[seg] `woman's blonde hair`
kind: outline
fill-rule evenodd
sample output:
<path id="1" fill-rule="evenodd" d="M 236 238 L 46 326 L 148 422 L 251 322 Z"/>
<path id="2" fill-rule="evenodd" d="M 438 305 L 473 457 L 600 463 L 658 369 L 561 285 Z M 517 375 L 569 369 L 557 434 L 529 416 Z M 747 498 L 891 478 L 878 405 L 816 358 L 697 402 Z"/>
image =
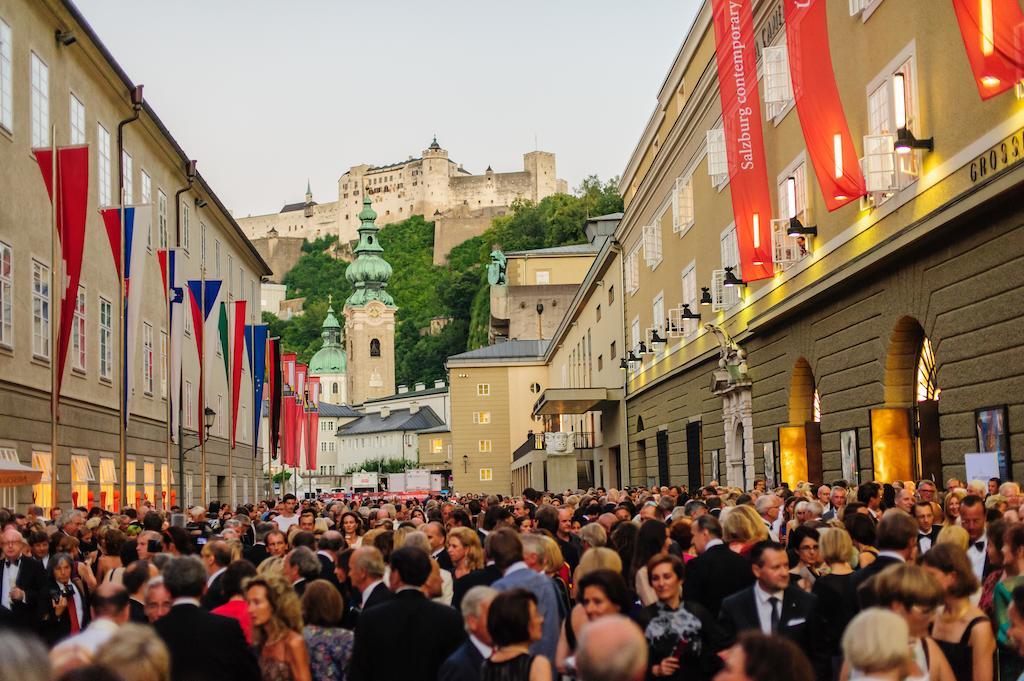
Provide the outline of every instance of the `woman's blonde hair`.
<path id="1" fill-rule="evenodd" d="M 484 566 L 484 553 L 478 536 L 476 532 L 470 528 L 464 527 L 455 527 L 448 531 L 449 538 L 455 537 L 465 548 L 467 553 L 466 562 L 467 567 L 471 570 L 482 569 Z"/>
<path id="2" fill-rule="evenodd" d="M 866 674 L 880 673 L 896 669 L 903 670 L 908 666 L 911 659 L 911 650 L 909 640 L 909 629 L 905 620 L 893 612 L 880 608 L 870 608 L 855 616 L 847 627 L 842 638 L 843 653 L 851 668 Z"/>
<path id="3" fill-rule="evenodd" d="M 819 529 L 819 546 L 823 560 L 828 564 L 844 562 L 850 562 L 853 555 L 853 547 L 852 540 L 848 532 L 843 528 L 830 527 Z"/>
<path id="4" fill-rule="evenodd" d="M 733 542 L 751 543 L 766 540 L 769 536 L 768 529 L 763 520 L 752 506 L 742 504 L 729 509 L 727 513 L 723 513 L 722 525 L 723 539 L 726 543 Z"/>
<path id="5" fill-rule="evenodd" d="M 261 587 L 265 589 L 272 613 L 266 625 L 253 627 L 253 640 L 260 646 L 278 639 L 289 630 L 301 634 L 303 626 L 301 602 L 294 590 L 283 578 L 258 575 L 247 579 L 243 584 L 243 592 L 247 598 L 250 590 L 255 587 Z"/>
<path id="6" fill-rule="evenodd" d="M 622 560 L 618 553 L 610 548 L 602 547 L 591 547 L 584 552 L 574 573 L 573 580 L 575 584 L 588 574 L 598 570 L 610 570 L 619 574 L 622 574 Z"/>
<path id="7" fill-rule="evenodd" d="M 94 659 L 95 663 L 117 671 L 120 678 L 124 681 L 170 681 L 170 655 L 167 647 L 151 627 L 133 623 L 124 623 L 111 638 L 98 649 Z"/>
<path id="8" fill-rule="evenodd" d="M 553 575 L 561 569 L 565 561 L 562 553 L 556 541 L 550 537 L 543 535 L 535 535 L 543 539 L 545 570 L 547 574 Z"/>
<path id="9" fill-rule="evenodd" d="M 936 539 L 936 545 L 946 543 L 952 544 L 966 551 L 970 544 L 970 539 L 969 534 L 963 527 L 956 525 L 946 525 L 940 531 Z"/>
<path id="10" fill-rule="evenodd" d="M 270 556 L 262 561 L 257 568 L 257 574 L 264 577 L 283 578 L 284 572 L 284 559 L 280 556 Z"/>
<path id="11" fill-rule="evenodd" d="M 887 607 L 894 603 L 899 603 L 907 609 L 915 605 L 925 607 L 936 607 L 943 602 L 943 592 L 939 582 L 923 568 L 916 565 L 905 563 L 888 567 L 872 578 L 872 587 L 878 604 Z"/>
<path id="12" fill-rule="evenodd" d="M 948 523 L 951 521 L 951 517 L 949 513 L 949 502 L 954 498 L 958 499 L 961 503 L 966 496 L 967 496 L 965 491 L 958 489 L 947 494 L 944 499 L 942 509 Z"/>

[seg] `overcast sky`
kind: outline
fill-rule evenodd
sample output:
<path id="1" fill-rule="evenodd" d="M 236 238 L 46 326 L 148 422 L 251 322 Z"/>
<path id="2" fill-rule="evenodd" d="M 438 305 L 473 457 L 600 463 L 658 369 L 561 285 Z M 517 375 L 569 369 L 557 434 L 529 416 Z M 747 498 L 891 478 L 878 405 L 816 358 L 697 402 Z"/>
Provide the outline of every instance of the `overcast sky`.
<path id="1" fill-rule="evenodd" d="M 236 217 L 277 211 L 283 203 L 301 200 L 308 176 L 317 201 L 337 199 L 337 179 L 348 167 L 361 163 L 382 165 L 419 155 L 435 134 L 453 159 L 475 174 L 491 165 L 496 172 L 521 170 L 523 152 L 538 148 L 556 153 L 558 174 L 573 186 L 593 172 L 605 179 L 621 173 L 655 105 L 657 92 L 698 8 L 700 0 L 512 0 L 501 3 L 464 0 L 174 0 L 74 0 L 133 81 L 145 84 L 146 98 Z"/>

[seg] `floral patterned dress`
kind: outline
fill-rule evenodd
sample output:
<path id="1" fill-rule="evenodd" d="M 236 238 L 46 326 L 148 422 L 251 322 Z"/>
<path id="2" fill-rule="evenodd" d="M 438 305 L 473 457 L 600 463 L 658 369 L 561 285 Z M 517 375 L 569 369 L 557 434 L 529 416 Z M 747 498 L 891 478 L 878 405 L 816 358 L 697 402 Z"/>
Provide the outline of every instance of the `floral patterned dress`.
<path id="1" fill-rule="evenodd" d="M 344 681 L 347 677 L 353 646 L 353 632 L 339 627 L 324 627 L 312 625 L 306 625 L 303 630 L 303 634 L 308 650 L 313 681 Z"/>
<path id="2" fill-rule="evenodd" d="M 723 634 L 716 621 L 703 606 L 692 602 L 683 602 L 674 610 L 659 602 L 643 609 L 637 619 L 643 629 L 649 646 L 649 668 L 661 662 L 664 658 L 678 654 L 680 666 L 678 671 L 670 678 L 676 681 L 706 681 L 712 678 L 721 666 L 717 653 L 723 648 L 725 642 Z"/>

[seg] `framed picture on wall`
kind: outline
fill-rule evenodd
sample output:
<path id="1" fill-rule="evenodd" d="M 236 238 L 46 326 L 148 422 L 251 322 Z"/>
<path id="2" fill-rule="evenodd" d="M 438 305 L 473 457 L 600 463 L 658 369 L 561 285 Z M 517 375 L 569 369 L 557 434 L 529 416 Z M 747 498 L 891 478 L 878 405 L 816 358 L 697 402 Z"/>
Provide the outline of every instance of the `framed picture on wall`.
<path id="1" fill-rule="evenodd" d="M 859 453 L 857 432 L 856 428 L 840 432 L 841 458 L 841 476 L 852 485 L 859 485 Z"/>
<path id="2" fill-rule="evenodd" d="M 719 481 L 719 450 L 711 450 L 710 454 L 711 468 L 711 481 Z"/>
<path id="3" fill-rule="evenodd" d="M 976 410 L 977 452 L 982 453 L 994 452 L 998 454 L 999 471 L 1001 480 L 1011 480 L 1009 465 L 1010 460 L 1007 409 L 1006 404 L 1001 406 L 989 407 Z"/>
<path id="4" fill-rule="evenodd" d="M 763 457 L 765 484 L 766 490 L 774 490 L 778 485 L 775 452 L 775 442 L 767 442 L 763 444 Z"/>

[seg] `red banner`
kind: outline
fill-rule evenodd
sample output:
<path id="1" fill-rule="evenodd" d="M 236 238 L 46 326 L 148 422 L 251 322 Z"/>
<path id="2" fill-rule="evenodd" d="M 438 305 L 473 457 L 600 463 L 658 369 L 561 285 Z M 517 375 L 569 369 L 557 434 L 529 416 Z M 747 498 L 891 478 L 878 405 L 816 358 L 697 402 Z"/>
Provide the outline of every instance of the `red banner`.
<path id="1" fill-rule="evenodd" d="M 786 0 L 784 4 L 790 72 L 795 102 L 807 148 L 828 210 L 833 211 L 863 195 L 867 191 L 837 86 L 830 52 L 826 4 L 826 0 Z"/>
<path id="2" fill-rule="evenodd" d="M 318 438 L 318 411 L 320 380 L 319 376 L 309 376 L 307 384 L 307 389 L 306 430 L 306 470 L 316 471 L 317 461 L 317 453 L 319 445 Z"/>
<path id="3" fill-rule="evenodd" d="M 56 350 L 57 392 L 59 396 L 72 328 L 81 273 L 86 229 L 86 212 L 88 200 L 89 146 L 60 147 L 57 151 L 57 183 L 56 222 L 61 251 L 64 289 L 61 293 L 61 303 L 58 333 L 58 346 Z M 50 200 L 54 202 L 53 179 L 52 175 L 53 158 L 51 149 L 34 149 L 33 153 L 37 159 Z"/>
<path id="4" fill-rule="evenodd" d="M 753 20 L 750 0 L 713 0 L 713 16 L 716 38 L 717 67 L 732 200 L 740 258 L 742 278 L 747 282 L 773 277 L 771 229 L 772 212 L 764 149 L 754 41 Z"/>
<path id="5" fill-rule="evenodd" d="M 296 364 L 296 393 L 294 397 L 295 421 L 294 425 L 295 433 L 294 438 L 295 446 L 293 456 L 293 466 L 300 466 L 304 444 L 306 424 L 307 420 L 305 410 L 305 399 L 307 366 L 303 364 Z"/>
<path id="6" fill-rule="evenodd" d="M 987 99 L 1008 90 L 1024 77 L 1024 15 L 1017 0 L 953 0 L 954 8 L 968 58 L 981 98 Z"/>
<path id="7" fill-rule="evenodd" d="M 233 328 L 232 402 L 231 423 L 231 435 L 230 439 L 231 447 L 235 448 L 238 409 L 239 403 L 241 383 L 242 361 L 245 355 L 245 334 L 246 300 L 234 301 Z"/>
<path id="8" fill-rule="evenodd" d="M 268 365 L 266 374 L 267 378 L 268 410 L 269 425 L 268 431 L 271 460 L 278 460 L 280 448 L 280 431 L 282 400 L 281 396 L 282 386 L 282 373 L 280 347 L 280 339 L 271 337 L 268 341 L 267 361 Z"/>
<path id="9" fill-rule="evenodd" d="M 284 353 L 282 357 L 283 374 L 282 387 L 282 413 L 281 454 L 282 464 L 286 466 L 295 466 L 295 429 L 296 417 L 295 408 L 296 366 L 296 353 Z"/>

